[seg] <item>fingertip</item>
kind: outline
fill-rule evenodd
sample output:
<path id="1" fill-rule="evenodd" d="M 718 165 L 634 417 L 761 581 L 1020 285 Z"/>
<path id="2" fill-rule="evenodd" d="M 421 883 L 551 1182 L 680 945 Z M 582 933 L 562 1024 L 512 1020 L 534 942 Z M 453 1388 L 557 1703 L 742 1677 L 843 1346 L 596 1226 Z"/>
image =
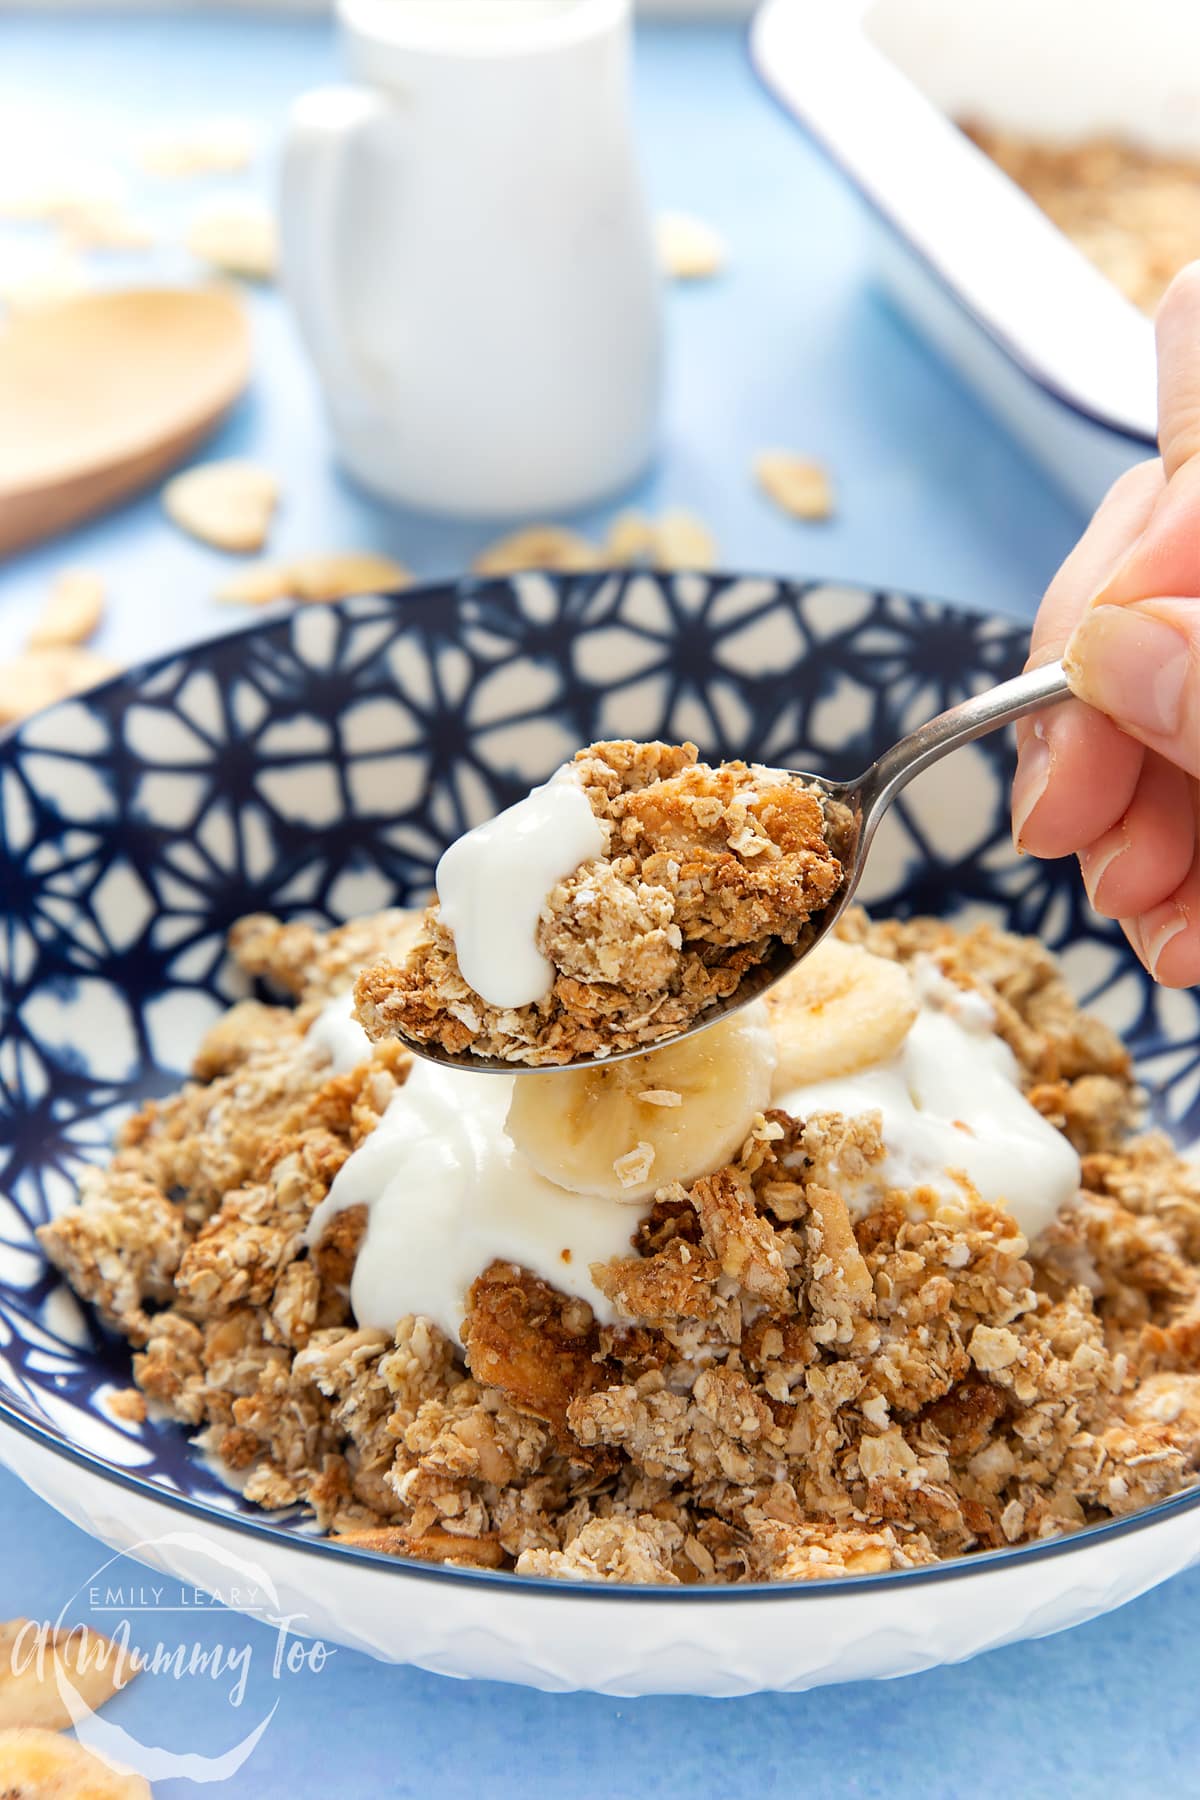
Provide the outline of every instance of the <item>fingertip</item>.
<path id="1" fill-rule="evenodd" d="M 1080 852 L 1116 824 L 1125 813 L 1135 793 L 1145 754 L 1143 747 L 1119 731 L 1111 721 L 1080 703 L 1068 702 L 1038 717 L 1033 735 L 1027 738 L 1019 756 L 1013 791 L 1014 840 L 1018 849 L 1046 859 Z"/>
<path id="2" fill-rule="evenodd" d="M 1160 986 L 1176 989 L 1190 988 L 1200 983 L 1200 928 L 1180 911 L 1178 916 L 1143 931 L 1146 964 L 1153 978 Z"/>

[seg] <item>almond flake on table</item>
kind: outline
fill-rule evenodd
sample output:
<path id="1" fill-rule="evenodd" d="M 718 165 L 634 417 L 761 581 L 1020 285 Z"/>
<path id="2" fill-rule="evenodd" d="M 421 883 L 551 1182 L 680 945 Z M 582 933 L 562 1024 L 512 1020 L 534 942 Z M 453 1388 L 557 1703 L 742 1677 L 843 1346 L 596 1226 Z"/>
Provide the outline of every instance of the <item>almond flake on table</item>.
<path id="1" fill-rule="evenodd" d="M 672 211 L 666 211 L 657 215 L 655 226 L 659 259 L 664 272 L 673 279 L 684 280 L 708 279 L 723 271 L 727 262 L 727 247 L 719 233 L 705 221 L 693 215 Z"/>
<path id="2" fill-rule="evenodd" d="M 119 1770 L 72 1738 L 44 1730 L 33 1728 L 0 1731 L 0 1772 L 5 1782 L 4 1795 L 20 1800 L 152 1800 L 152 1790 L 144 1778 L 136 1773 Z"/>
<path id="3" fill-rule="evenodd" d="M 234 552 L 248 552 L 260 549 L 265 542 L 278 497 L 278 484 L 273 474 L 260 466 L 238 458 L 195 465 L 170 480 L 161 491 L 164 508 L 174 523 L 193 536 L 218 548 Z"/>
<path id="4" fill-rule="evenodd" d="M 290 567 L 286 564 L 264 561 L 247 563 L 228 577 L 216 591 L 215 598 L 222 603 L 256 605 L 265 605 L 276 601 L 295 597 Z"/>
<path id="5" fill-rule="evenodd" d="M 477 574 L 500 576 L 531 569 L 543 569 L 561 571 L 583 571 L 603 567 L 603 559 L 599 550 L 590 540 L 568 528 L 551 524 L 535 524 L 506 535 L 485 548 L 473 561 L 472 567 Z"/>
<path id="6" fill-rule="evenodd" d="M 819 462 L 788 450 L 774 449 L 760 452 L 754 459 L 754 475 L 762 491 L 782 509 L 795 517 L 810 520 L 825 520 L 834 513 L 834 495 L 828 472 Z"/>
<path id="7" fill-rule="evenodd" d="M 198 176 L 237 173 L 249 167 L 254 154 L 257 134 L 253 125 L 247 121 L 235 119 L 213 119 L 184 129 L 162 132 L 146 139 L 138 149 L 137 160 L 147 173 L 166 179 L 187 179 Z"/>
<path id="8" fill-rule="evenodd" d="M 37 621 L 27 637 L 27 647 L 32 650 L 87 643 L 102 623 L 105 600 L 104 584 L 98 574 L 83 568 L 71 568 L 61 572 L 54 581 Z"/>
<path id="9" fill-rule="evenodd" d="M 627 510 L 618 514 L 611 524 L 604 546 L 605 558 L 610 564 L 624 566 L 649 560 L 654 555 L 655 531 L 653 521 L 644 514 L 634 510 Z"/>
<path id="10" fill-rule="evenodd" d="M 252 280 L 265 281 L 272 279 L 277 270 L 278 248 L 275 220 L 267 207 L 252 196 L 223 196 L 206 201 L 196 212 L 188 229 L 186 240 L 187 248 L 195 257 L 226 273 Z"/>
<path id="11" fill-rule="evenodd" d="M 381 553 L 365 551 L 304 556 L 280 562 L 263 561 L 246 565 L 223 583 L 214 596 L 222 603 L 264 605 L 280 600 L 307 602 L 332 601 L 363 593 L 395 590 L 412 585 L 412 573 L 397 561 Z"/>
<path id="12" fill-rule="evenodd" d="M 290 560 L 288 565 L 293 595 L 298 601 L 311 602 L 332 601 L 358 594 L 392 590 L 412 585 L 413 577 L 409 569 L 382 553 L 363 551 L 308 556 Z"/>
<path id="13" fill-rule="evenodd" d="M 0 661 L 0 725 L 14 723 L 45 707 L 88 689 L 118 673 L 119 664 L 84 647 L 63 645 L 55 647 L 34 649 Z"/>
<path id="14" fill-rule="evenodd" d="M 0 1732 L 22 1727 L 58 1731 L 71 1727 L 72 1715 L 59 1690 L 59 1676 L 71 1686 L 89 1711 L 97 1712 L 139 1672 L 130 1653 L 84 1625 L 65 1630 L 19 1618 L 0 1624 Z M 0 1759 L 0 1777 L 7 1773 Z"/>
<path id="15" fill-rule="evenodd" d="M 684 510 L 678 509 L 663 513 L 655 525 L 653 558 L 655 567 L 661 570 L 707 570 L 715 567 L 718 559 L 717 545 L 712 534 L 697 516 Z"/>

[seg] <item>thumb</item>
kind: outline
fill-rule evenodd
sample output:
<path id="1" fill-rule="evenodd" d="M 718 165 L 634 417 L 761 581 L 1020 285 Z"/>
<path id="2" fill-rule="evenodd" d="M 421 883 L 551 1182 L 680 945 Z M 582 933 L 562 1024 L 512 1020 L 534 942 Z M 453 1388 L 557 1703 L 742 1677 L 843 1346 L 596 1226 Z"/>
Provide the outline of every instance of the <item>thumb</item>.
<path id="1" fill-rule="evenodd" d="M 1200 776 L 1200 599 L 1163 598 L 1122 605 L 1097 603 L 1084 614 L 1067 645 L 1063 660 L 1073 694 L 1110 717 L 1129 734 L 1194 776 Z"/>
<path id="2" fill-rule="evenodd" d="M 1073 693 L 1107 715 L 1130 735 L 1195 776 L 1200 774 L 1200 263 L 1193 263 L 1176 278 L 1165 296 L 1156 321 L 1159 367 L 1159 431 L 1166 485 L 1132 547 L 1094 595 L 1069 640 L 1063 658 Z"/>
<path id="3" fill-rule="evenodd" d="M 1161 303 L 1156 320 L 1159 397 L 1159 439 L 1166 485 L 1138 539 L 1093 597 L 1095 604 L 1129 604 L 1153 595 L 1200 595 L 1200 262 L 1194 262 L 1175 278 Z"/>

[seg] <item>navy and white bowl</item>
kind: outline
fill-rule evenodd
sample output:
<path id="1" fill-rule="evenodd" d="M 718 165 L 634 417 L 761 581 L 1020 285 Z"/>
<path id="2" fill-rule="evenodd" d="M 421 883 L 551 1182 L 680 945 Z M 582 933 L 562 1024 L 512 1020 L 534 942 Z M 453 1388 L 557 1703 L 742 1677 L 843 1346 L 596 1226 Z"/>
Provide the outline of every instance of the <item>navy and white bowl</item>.
<path id="1" fill-rule="evenodd" d="M 420 1565 L 327 1544 L 301 1516 L 265 1515 L 222 1486 L 171 1422 L 120 1423 L 103 1402 L 129 1380 L 127 1348 L 102 1334 L 40 1255 L 34 1227 L 72 1202 L 77 1175 L 141 1098 L 176 1085 L 202 1032 L 242 990 L 223 953 L 227 927 L 260 908 L 327 923 L 425 894 L 445 842 L 519 796 L 582 743 L 604 736 L 692 738 L 707 757 L 738 755 L 847 777 L 922 719 L 1020 667 L 1026 634 L 1016 625 L 886 593 L 758 578 L 636 573 L 472 581 L 306 609 L 164 659 L 34 717 L 0 747 L 0 1454 L 39 1494 L 108 1544 L 202 1587 L 223 1587 L 213 1570 L 247 1570 L 313 1633 L 443 1672 L 623 1694 L 664 1691 L 726 1694 L 906 1672 L 1075 1622 L 1129 1598 L 1200 1556 L 1200 1492 L 1050 1544 L 999 1551 L 925 1570 L 791 1587 L 657 1590 L 573 1586 Z M 1159 1118 L 1183 1141 L 1200 1135 L 1200 1005 L 1193 995 L 1155 992 L 1116 933 L 1090 913 L 1073 867 L 1017 859 L 1009 842 L 1006 808 L 1011 749 L 990 738 L 923 775 L 898 805 L 873 850 L 864 898 L 879 911 L 973 911 L 1042 938 L 1060 953 L 1077 991 L 1130 1039 Z"/>

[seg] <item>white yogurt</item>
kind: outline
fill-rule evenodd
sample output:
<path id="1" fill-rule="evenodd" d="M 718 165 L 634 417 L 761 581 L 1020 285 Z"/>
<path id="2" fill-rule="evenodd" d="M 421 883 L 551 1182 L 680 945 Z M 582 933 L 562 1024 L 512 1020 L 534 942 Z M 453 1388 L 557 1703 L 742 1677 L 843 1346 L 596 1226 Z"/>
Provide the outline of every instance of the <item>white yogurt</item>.
<path id="1" fill-rule="evenodd" d="M 326 1051 L 335 1074 L 346 1074 L 370 1058 L 372 1045 L 366 1033 L 354 1016 L 353 991 L 348 990 L 329 1001 L 309 1027 L 306 1037 L 308 1044 Z"/>
<path id="2" fill-rule="evenodd" d="M 604 853 L 606 838 L 574 771 L 568 764 L 524 799 L 458 839 L 443 854 L 435 875 L 442 920 L 453 935 L 458 962 L 466 982 L 492 1007 L 513 1008 L 537 1002 L 549 993 L 554 977 L 553 966 L 537 947 L 536 932 L 542 907 L 554 886 L 584 863 Z"/>
<path id="3" fill-rule="evenodd" d="M 817 1111 L 835 1111 L 847 1116 L 878 1112 L 886 1157 L 865 1182 L 845 1185 L 845 1197 L 855 1215 L 869 1210 L 887 1189 L 929 1185 L 952 1193 L 955 1186 L 946 1171 L 963 1172 L 986 1200 L 1006 1208 L 1031 1242 L 1079 1190 L 1080 1160 L 1068 1141 L 1033 1108 L 1020 1091 L 1018 1066 L 1012 1051 L 985 1023 L 978 1007 L 966 1007 L 964 1017 L 925 1005 L 898 1055 L 856 1073 L 780 1092 L 773 1103 L 802 1119 Z"/>
<path id="4" fill-rule="evenodd" d="M 390 1331 L 406 1313 L 425 1315 L 458 1341 L 470 1284 L 494 1259 L 518 1263 L 562 1292 L 586 1299 L 602 1322 L 612 1322 L 615 1311 L 590 1278 L 589 1265 L 630 1253 L 630 1239 L 644 1211 L 621 1202 L 571 1194 L 543 1178 L 518 1152 L 504 1130 L 514 1078 L 444 1069 L 417 1060 L 376 1127 L 345 1163 L 310 1221 L 306 1241 L 315 1244 L 336 1212 L 365 1202 L 368 1222 L 352 1276 L 351 1301 L 357 1323 Z"/>

